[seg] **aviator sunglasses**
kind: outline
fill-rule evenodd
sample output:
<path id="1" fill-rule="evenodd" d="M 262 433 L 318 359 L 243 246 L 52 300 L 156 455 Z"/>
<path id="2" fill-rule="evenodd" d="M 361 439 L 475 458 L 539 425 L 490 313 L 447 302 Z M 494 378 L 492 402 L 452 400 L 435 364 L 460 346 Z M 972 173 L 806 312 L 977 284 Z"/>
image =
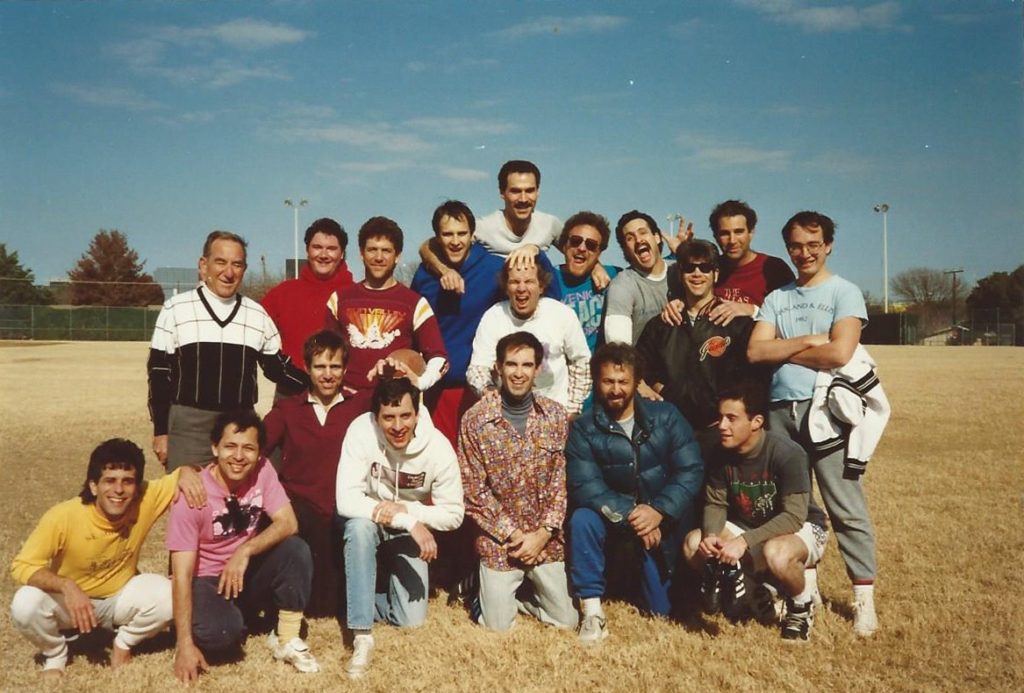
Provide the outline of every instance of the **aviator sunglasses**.
<path id="1" fill-rule="evenodd" d="M 688 262 L 681 265 L 683 273 L 691 273 L 697 270 L 704 274 L 709 274 L 716 270 L 717 268 L 715 264 L 711 262 L 702 262 L 698 263 Z"/>
<path id="2" fill-rule="evenodd" d="M 581 245 L 585 245 L 586 249 L 591 252 L 597 252 L 600 247 L 600 243 L 592 239 L 588 239 L 578 235 L 574 235 L 568 237 L 568 245 L 573 248 L 579 247 Z"/>

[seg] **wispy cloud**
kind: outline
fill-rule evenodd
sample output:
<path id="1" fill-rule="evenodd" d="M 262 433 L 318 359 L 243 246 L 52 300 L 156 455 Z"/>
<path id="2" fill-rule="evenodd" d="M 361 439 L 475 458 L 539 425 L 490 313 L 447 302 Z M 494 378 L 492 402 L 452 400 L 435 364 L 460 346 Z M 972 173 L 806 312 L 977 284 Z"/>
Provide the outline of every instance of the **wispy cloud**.
<path id="1" fill-rule="evenodd" d="M 711 168 L 725 168 L 732 167 L 757 168 L 768 171 L 784 170 L 789 164 L 792 158 L 792 153 L 784 149 L 772 149 L 760 148 L 737 142 L 724 142 L 718 138 L 687 133 L 676 136 L 675 142 L 688 152 L 688 156 L 696 165 Z"/>
<path id="2" fill-rule="evenodd" d="M 453 180 L 467 182 L 474 182 L 488 180 L 492 175 L 484 170 L 465 168 L 440 166 L 437 170 L 443 176 Z"/>
<path id="3" fill-rule="evenodd" d="M 110 86 L 101 86 L 77 84 L 57 83 L 50 86 L 53 92 L 70 97 L 82 103 L 102 107 L 122 109 L 136 112 L 157 110 L 163 108 L 162 104 L 132 89 Z"/>
<path id="4" fill-rule="evenodd" d="M 385 152 L 420 152 L 433 148 L 431 144 L 416 134 L 402 131 L 386 123 L 336 123 L 318 126 L 304 126 L 278 129 L 278 133 L 286 139 L 311 142 L 322 142 L 343 144 Z"/>
<path id="5" fill-rule="evenodd" d="M 425 73 L 440 73 L 451 74 L 469 69 L 490 69 L 499 65 L 500 61 L 495 58 L 461 58 L 456 60 L 433 63 L 421 60 L 408 61 L 405 65 L 405 69 L 416 74 Z"/>
<path id="6" fill-rule="evenodd" d="M 514 131 L 516 127 L 512 122 L 460 117 L 433 117 L 413 119 L 405 122 L 408 127 L 434 135 L 474 137 L 499 135 Z"/>
<path id="7" fill-rule="evenodd" d="M 601 33 L 614 30 L 624 25 L 628 20 L 624 17 L 609 15 L 587 15 L 585 16 L 547 16 L 513 25 L 497 31 L 492 35 L 507 39 L 520 39 L 533 36 L 550 35 L 565 35 L 585 33 Z"/>
<path id="8" fill-rule="evenodd" d="M 163 25 L 147 31 L 144 35 L 110 45 L 105 49 L 108 54 L 123 61 L 136 73 L 162 78 L 179 85 L 193 84 L 215 89 L 232 86 L 250 80 L 286 80 L 292 77 L 282 66 L 254 58 L 254 53 L 303 41 L 314 33 L 287 25 L 246 18 L 202 26 Z"/>
<path id="9" fill-rule="evenodd" d="M 899 23 L 899 19 L 902 9 L 899 3 L 891 0 L 868 5 L 853 4 L 837 5 L 812 4 L 806 0 L 733 0 L 739 5 L 753 9 L 767 16 L 775 22 L 797 26 L 808 33 L 851 32 L 865 30 L 900 31 L 909 30 L 908 26 Z"/>
<path id="10" fill-rule="evenodd" d="M 668 26 L 668 31 L 669 35 L 678 38 L 690 38 L 702 28 L 703 22 L 698 18 L 692 18 L 687 20 L 674 23 Z"/>

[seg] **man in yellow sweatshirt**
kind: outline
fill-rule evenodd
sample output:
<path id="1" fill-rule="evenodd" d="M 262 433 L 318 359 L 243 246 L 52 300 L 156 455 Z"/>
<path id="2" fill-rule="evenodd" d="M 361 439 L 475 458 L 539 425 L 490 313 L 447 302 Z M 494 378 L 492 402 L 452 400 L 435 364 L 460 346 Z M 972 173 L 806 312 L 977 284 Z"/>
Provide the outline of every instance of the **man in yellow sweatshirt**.
<path id="1" fill-rule="evenodd" d="M 112 669 L 128 663 L 133 647 L 163 630 L 172 620 L 171 582 L 165 575 L 138 574 L 137 565 L 142 545 L 149 531 L 181 490 L 190 505 L 203 506 L 206 495 L 197 472 L 186 466 L 154 482 L 143 483 L 144 456 L 140 447 L 125 439 L 109 439 L 98 446 L 91 454 L 85 483 L 78 497 L 59 503 L 46 512 L 13 561 L 10 573 L 22 586 L 16 591 L 11 607 L 12 619 L 18 631 L 38 648 L 45 658 L 41 675 L 57 678 L 64 673 L 68 657 L 67 641 L 61 631 L 75 629 L 84 634 L 98 627 L 115 631 L 111 660 Z"/>

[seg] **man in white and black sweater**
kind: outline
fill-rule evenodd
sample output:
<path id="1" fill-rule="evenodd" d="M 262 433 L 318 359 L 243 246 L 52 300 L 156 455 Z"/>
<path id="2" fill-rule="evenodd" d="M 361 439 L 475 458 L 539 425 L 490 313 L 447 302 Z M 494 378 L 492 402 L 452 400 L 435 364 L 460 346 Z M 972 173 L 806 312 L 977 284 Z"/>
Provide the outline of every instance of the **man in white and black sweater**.
<path id="1" fill-rule="evenodd" d="M 252 409 L 257 400 L 257 363 L 270 380 L 293 389 L 308 386 L 307 376 L 282 353 L 278 329 L 261 305 L 239 294 L 246 267 L 246 241 L 238 235 L 227 231 L 213 231 L 207 237 L 199 263 L 201 282 L 196 289 L 174 296 L 165 302 L 155 326 L 147 367 L 149 380 L 149 409 L 154 428 L 153 451 L 169 472 L 183 465 L 203 463 L 211 457 L 209 439 L 211 427 L 218 414 L 228 410 Z"/>

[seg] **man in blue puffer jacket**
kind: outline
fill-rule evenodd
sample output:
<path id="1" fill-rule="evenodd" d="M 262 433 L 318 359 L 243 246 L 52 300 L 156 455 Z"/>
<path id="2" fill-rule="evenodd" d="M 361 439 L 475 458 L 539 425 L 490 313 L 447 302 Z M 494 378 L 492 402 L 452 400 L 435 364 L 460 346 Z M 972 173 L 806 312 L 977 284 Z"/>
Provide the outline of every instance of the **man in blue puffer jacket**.
<path id="1" fill-rule="evenodd" d="M 567 480 L 571 512 L 568 537 L 572 584 L 583 609 L 579 635 L 581 644 L 590 645 L 607 637 L 606 621 L 600 602 L 605 590 L 605 564 L 610 545 L 618 540 L 636 544 L 643 556 L 636 603 L 643 611 L 666 616 L 671 609 L 668 595 L 672 570 L 678 559 L 682 536 L 696 524 L 695 501 L 702 486 L 704 471 L 700 450 L 690 425 L 673 405 L 637 398 L 635 390 L 644 373 L 636 349 L 623 343 L 610 343 L 599 348 L 591 360 L 595 403 L 572 423 L 566 447 Z"/>

